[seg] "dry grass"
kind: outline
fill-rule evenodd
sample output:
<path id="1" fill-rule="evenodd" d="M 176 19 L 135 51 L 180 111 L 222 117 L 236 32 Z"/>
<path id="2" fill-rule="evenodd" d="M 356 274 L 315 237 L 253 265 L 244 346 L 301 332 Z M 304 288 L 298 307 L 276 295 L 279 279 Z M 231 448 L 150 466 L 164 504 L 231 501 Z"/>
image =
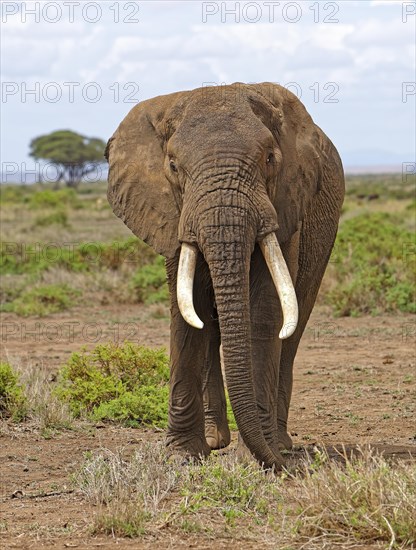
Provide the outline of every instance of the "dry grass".
<path id="1" fill-rule="evenodd" d="M 110 299 L 115 302 L 120 303 L 131 303 L 132 299 L 132 293 L 130 281 L 132 271 L 132 267 L 126 266 L 126 269 L 112 270 L 108 270 L 93 272 L 73 272 L 60 267 L 53 267 L 41 274 L 40 281 L 44 284 L 66 284 L 81 292 L 86 303 L 96 304 L 99 303 L 108 303 Z"/>
<path id="2" fill-rule="evenodd" d="M 290 494 L 297 501 L 300 512 L 296 522 L 296 531 L 299 538 L 309 543 L 327 539 L 339 543 L 358 541 L 370 543 L 380 541 L 387 543 L 389 548 L 404 547 L 416 543 L 416 464 L 404 462 L 392 463 L 367 449 L 361 450 L 357 457 L 349 457 L 345 451 L 341 456 L 341 462 L 330 460 L 325 452 L 318 451 L 313 461 L 309 458 L 301 467 L 299 474 L 291 475 Z"/>
<path id="3" fill-rule="evenodd" d="M 2 216 L 2 240 L 5 242 L 30 244 L 35 243 L 49 244 L 66 246 L 73 245 L 75 246 L 81 242 L 123 240 L 133 235 L 128 229 L 111 211 L 109 206 L 104 209 L 96 209 L 94 203 L 91 203 L 91 208 L 75 209 L 68 207 L 66 211 L 68 215 L 68 226 L 53 224 L 43 227 L 35 226 L 37 216 L 49 213 L 52 209 L 43 209 L 39 211 L 34 211 L 24 204 L 18 206 L 13 204 L 1 208 Z"/>
<path id="4" fill-rule="evenodd" d="M 416 463 L 390 462 L 369 450 L 361 450 L 352 458 L 343 453 L 338 460 L 330 459 L 325 451 L 315 449 L 315 455 L 291 463 L 287 470 L 280 476 L 261 471 L 255 463 L 241 464 L 233 452 L 212 456 L 201 463 L 184 465 L 168 459 L 161 444 L 149 444 L 137 449 L 131 458 L 127 458 L 123 450 L 113 453 L 103 448 L 98 454 L 87 456 L 84 464 L 76 476 L 75 482 L 89 501 L 98 508 L 92 530 L 121 536 L 134 537 L 146 534 L 156 537 L 160 529 L 171 529 L 176 532 L 196 532 L 209 538 L 220 537 L 231 537 L 235 540 L 256 541 L 261 547 L 314 548 L 351 548 L 363 544 L 380 544 L 382 548 L 409 548 L 416 543 Z"/>
<path id="5" fill-rule="evenodd" d="M 39 430 L 43 436 L 48 437 L 55 432 L 64 429 L 72 429 L 75 425 L 75 421 L 67 404 L 59 400 L 53 393 L 55 379 L 51 374 L 49 370 L 37 364 L 31 363 L 24 365 L 18 362 L 14 364 L 15 372 L 19 375 L 19 379 L 25 393 L 28 418 L 31 422 L 34 428 Z"/>

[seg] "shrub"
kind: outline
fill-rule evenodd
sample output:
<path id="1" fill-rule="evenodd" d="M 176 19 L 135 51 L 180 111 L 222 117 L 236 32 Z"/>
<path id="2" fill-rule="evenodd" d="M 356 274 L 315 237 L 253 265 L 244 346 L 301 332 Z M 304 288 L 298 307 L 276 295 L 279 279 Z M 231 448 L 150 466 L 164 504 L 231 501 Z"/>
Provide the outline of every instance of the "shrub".
<path id="1" fill-rule="evenodd" d="M 63 210 L 55 210 L 57 211 L 47 214 L 36 217 L 34 225 L 40 227 L 44 227 L 56 224 L 56 225 L 60 225 L 65 227 L 68 226 L 68 217 L 67 213 Z"/>
<path id="2" fill-rule="evenodd" d="M 414 237 L 412 233 L 402 227 L 399 219 L 384 213 L 361 214 L 344 222 L 339 231 L 333 255 L 332 267 L 337 285 L 326 297 L 328 303 L 332 305 L 336 314 L 345 316 L 358 314 L 400 311 L 416 313 L 415 295 L 414 254 L 406 254 L 406 245 L 413 250 Z"/>
<path id="3" fill-rule="evenodd" d="M 94 419 L 118 421 L 130 425 L 145 425 L 166 426 L 167 420 L 169 367 L 167 355 L 163 349 L 154 350 L 126 342 L 123 346 L 112 344 L 98 346 L 90 352 L 74 353 L 60 372 L 57 393 L 58 397 L 67 402 L 76 416 L 86 415 Z"/>
<path id="4" fill-rule="evenodd" d="M 38 252 L 35 245 L 33 246 L 28 246 L 22 243 L 6 242 L 2 242 L 0 249 L 0 275 L 30 274 L 42 272 L 49 266 L 48 262 L 46 257 Z"/>
<path id="5" fill-rule="evenodd" d="M 32 209 L 51 208 L 55 208 L 62 207 L 63 205 L 72 207 L 73 208 L 80 208 L 82 205 L 78 198 L 77 194 L 74 189 L 51 190 L 47 189 L 33 193 L 30 198 L 29 205 Z"/>
<path id="6" fill-rule="evenodd" d="M 22 316 L 28 316 L 33 315 L 44 316 L 53 313 L 66 310 L 74 305 L 74 302 L 79 292 L 65 284 L 59 285 L 47 285 L 39 286 L 29 290 L 22 292 L 20 296 L 11 302 L 3 305 L 2 308 L 3 311 L 10 311 Z"/>
<path id="7" fill-rule="evenodd" d="M 166 274 L 164 261 L 163 257 L 158 256 L 152 264 L 145 265 L 138 270 L 132 278 L 131 285 L 138 301 L 146 304 L 165 303 L 169 300 L 169 292 L 166 280 Z"/>
<path id="8" fill-rule="evenodd" d="M 16 421 L 19 421 L 24 419 L 26 415 L 26 398 L 22 388 L 19 382 L 19 377 L 8 363 L 0 362 L 0 418 L 11 418 Z"/>
<path id="9" fill-rule="evenodd" d="M 169 393 L 169 389 L 168 385 L 160 386 L 145 386 L 139 386 L 133 391 L 122 392 L 119 397 L 114 398 L 109 401 L 101 403 L 94 409 L 91 416 L 95 420 L 104 420 L 108 419 L 132 426 L 143 425 L 150 425 L 164 428 L 167 424 L 167 414 Z"/>
<path id="10" fill-rule="evenodd" d="M 30 195 L 33 191 L 32 186 L 28 185 L 10 185 L 0 184 L 0 204 L 21 204 L 28 203 L 30 199 Z"/>

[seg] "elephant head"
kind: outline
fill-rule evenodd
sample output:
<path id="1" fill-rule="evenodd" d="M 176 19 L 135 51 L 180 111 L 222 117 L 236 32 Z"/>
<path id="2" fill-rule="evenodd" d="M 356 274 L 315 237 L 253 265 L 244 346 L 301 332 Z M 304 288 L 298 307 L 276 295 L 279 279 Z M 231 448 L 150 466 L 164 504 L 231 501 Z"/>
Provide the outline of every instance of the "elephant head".
<path id="1" fill-rule="evenodd" d="M 238 83 L 228 86 L 204 88 L 157 97 L 139 104 L 131 110 L 109 141 L 106 154 L 110 164 L 108 198 L 114 211 L 134 233 L 167 258 L 180 254 L 177 286 L 178 303 L 185 320 L 196 329 L 204 329 L 193 307 L 192 288 L 197 253 L 203 255 L 210 271 L 218 314 L 227 384 L 233 411 L 243 440 L 257 459 L 267 465 L 278 464 L 278 460 L 262 435 L 256 404 L 251 365 L 249 287 L 250 259 L 256 243 L 260 245 L 274 281 L 283 312 L 280 338 L 289 337 L 296 328 L 297 308 L 295 291 L 279 245 L 289 240 L 298 229 L 310 203 L 319 190 L 322 176 L 322 140 L 327 139 L 314 123 L 297 97 L 284 88 L 270 83 L 247 85 Z"/>

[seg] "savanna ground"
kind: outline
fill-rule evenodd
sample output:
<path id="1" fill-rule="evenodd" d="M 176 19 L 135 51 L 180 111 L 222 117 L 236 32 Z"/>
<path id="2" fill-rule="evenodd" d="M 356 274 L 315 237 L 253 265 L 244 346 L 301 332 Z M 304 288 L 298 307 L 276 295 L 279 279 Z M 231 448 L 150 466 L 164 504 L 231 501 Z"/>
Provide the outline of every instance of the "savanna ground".
<path id="1" fill-rule="evenodd" d="M 78 191 L 2 186 L 1 311 L 0 428 L 0 541 L 4 548 L 76 547 L 167 548 L 412 548 L 416 546 L 416 470 L 415 261 L 416 255 L 414 182 L 402 180 L 401 176 L 350 177 L 339 236 L 316 306 L 298 352 L 289 428 L 296 446 L 288 456 L 287 471 L 277 477 L 236 456 L 236 432 L 231 447 L 215 454 L 202 464 L 182 464 L 166 457 L 163 446 L 167 404 L 167 355 L 146 348 L 169 348 L 169 313 L 163 263 L 113 216 L 106 202 L 104 183 L 82 188 Z"/>

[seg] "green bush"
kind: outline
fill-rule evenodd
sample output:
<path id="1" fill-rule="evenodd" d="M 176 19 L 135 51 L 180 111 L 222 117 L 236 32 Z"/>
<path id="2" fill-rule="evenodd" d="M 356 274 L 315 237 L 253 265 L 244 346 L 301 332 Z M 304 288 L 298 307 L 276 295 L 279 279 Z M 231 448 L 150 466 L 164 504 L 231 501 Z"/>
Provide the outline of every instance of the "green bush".
<path id="1" fill-rule="evenodd" d="M 154 350 L 126 342 L 123 346 L 112 344 L 98 346 L 90 352 L 74 353 L 60 372 L 56 391 L 59 398 L 68 403 L 75 416 L 85 415 L 94 419 L 118 421 L 130 425 L 146 425 L 165 426 L 167 422 L 169 363 L 167 355 L 163 349 Z"/>
<path id="2" fill-rule="evenodd" d="M 24 204 L 30 202 L 30 196 L 33 192 L 33 189 L 31 185 L 10 185 L 0 184 L 0 204 L 4 205 L 9 204 Z"/>
<path id="3" fill-rule="evenodd" d="M 26 398 L 22 388 L 19 383 L 19 377 L 8 363 L 0 362 L 0 418 L 10 418 L 16 421 L 20 421 L 24 419 L 27 413 L 26 404 Z"/>
<path id="4" fill-rule="evenodd" d="M 47 189 L 46 190 L 38 191 L 31 195 L 29 202 L 29 206 L 34 209 L 49 208 L 55 208 L 62 207 L 63 205 L 72 207 L 73 208 L 80 208 L 82 205 L 74 189 L 51 190 Z"/>
<path id="5" fill-rule="evenodd" d="M 10 311 L 22 316 L 28 316 L 32 315 L 43 316 L 53 313 L 66 310 L 74 305 L 79 292 L 65 284 L 58 284 L 54 285 L 46 285 L 35 287 L 29 290 L 22 292 L 20 296 L 9 303 L 3 304 L 2 311 Z"/>
<path id="6" fill-rule="evenodd" d="M 48 214 L 44 214 L 37 217 L 35 219 L 34 225 L 38 227 L 44 227 L 56 224 L 56 225 L 60 225 L 64 227 L 68 227 L 68 214 L 63 210 L 56 210 L 56 211 Z"/>
<path id="7" fill-rule="evenodd" d="M 132 278 L 131 285 L 137 301 L 147 304 L 160 303 L 166 303 L 169 299 L 169 292 L 166 280 L 166 274 L 164 258 L 159 255 L 152 264 L 145 265 L 136 272 Z"/>
<path id="8" fill-rule="evenodd" d="M 395 311 L 416 313 L 415 292 L 415 272 L 414 235 L 402 226 L 399 218 L 383 213 L 367 213 L 348 220 L 342 224 L 337 237 L 332 260 L 332 268 L 335 273 L 336 287 L 326 295 L 326 299 L 333 307 L 336 314 L 344 316 Z"/>
<path id="9" fill-rule="evenodd" d="M 130 426 L 145 425 L 150 425 L 164 428 L 167 424 L 167 416 L 169 393 L 169 388 L 167 384 L 163 386 L 139 386 L 133 391 L 122 392 L 120 396 L 105 402 L 99 404 L 93 411 L 91 415 L 94 420 L 113 420 Z"/>

